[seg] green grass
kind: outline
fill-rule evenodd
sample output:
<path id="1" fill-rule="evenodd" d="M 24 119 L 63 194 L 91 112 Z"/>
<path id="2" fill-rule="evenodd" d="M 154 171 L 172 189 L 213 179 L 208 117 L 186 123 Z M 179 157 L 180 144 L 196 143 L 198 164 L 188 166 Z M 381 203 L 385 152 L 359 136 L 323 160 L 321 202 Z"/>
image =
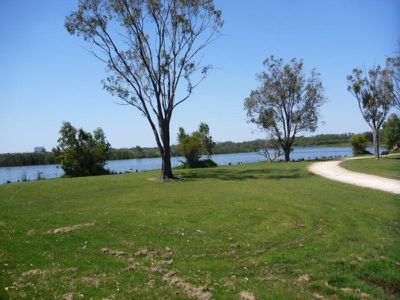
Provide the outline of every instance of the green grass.
<path id="1" fill-rule="evenodd" d="M 239 299 L 239 291 L 249 291 L 259 299 L 309 299 L 319 295 L 329 299 L 357 299 L 364 293 L 375 299 L 395 299 L 400 294 L 400 200 L 398 196 L 382 192 L 342 184 L 312 175 L 306 170 L 307 162 L 297 163 L 261 163 L 237 166 L 175 171 L 183 176 L 183 180 L 164 182 L 148 179 L 157 176 L 158 172 L 41 181 L 0 186 L 0 298 L 23 298 L 59 299 L 70 292 L 79 300 L 81 294 L 87 299 L 187 299 L 182 289 L 163 280 L 162 275 L 141 269 L 126 271 L 128 256 L 116 257 L 100 252 L 101 247 L 124 251 L 131 254 L 145 247 L 154 254 L 142 257 L 132 256 L 130 260 L 148 266 L 164 259 L 166 246 L 172 249 L 173 265 L 163 267 L 177 271 L 178 276 L 194 286 L 207 286 L 216 299 Z M 47 230 L 95 221 L 97 225 L 62 234 L 47 234 Z M 44 274 L 23 276 L 22 273 L 35 269 L 46 270 Z M 299 276 L 309 274 L 310 281 L 299 281 Z"/>
<path id="2" fill-rule="evenodd" d="M 396 179 L 400 179 L 400 155 L 392 155 L 394 156 L 381 157 L 379 160 L 372 158 L 353 160 L 347 160 L 341 163 L 341 166 L 347 169 L 354 171 L 370 174 L 378 175 L 382 176 Z"/>

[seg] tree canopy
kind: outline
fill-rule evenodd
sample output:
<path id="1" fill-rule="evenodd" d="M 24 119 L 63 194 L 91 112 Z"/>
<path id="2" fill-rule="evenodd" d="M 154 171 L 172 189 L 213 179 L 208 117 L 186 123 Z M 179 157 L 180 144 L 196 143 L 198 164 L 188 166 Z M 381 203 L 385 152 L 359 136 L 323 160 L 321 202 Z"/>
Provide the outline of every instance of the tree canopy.
<path id="1" fill-rule="evenodd" d="M 393 99 L 391 89 L 392 85 L 391 82 L 390 73 L 386 70 L 378 66 L 371 69 L 365 74 L 360 68 L 354 68 L 352 74 L 347 76 L 348 84 L 348 90 L 356 99 L 358 103 L 360 111 L 364 119 L 373 131 L 374 154 L 376 158 L 379 158 L 379 131 L 383 124 L 392 105 Z"/>
<path id="2" fill-rule="evenodd" d="M 244 105 L 249 121 L 256 124 L 260 128 L 277 139 L 284 152 L 286 161 L 290 161 L 290 153 L 292 145 L 297 134 L 301 132 L 313 132 L 317 129 L 319 116 L 319 108 L 325 103 L 324 90 L 319 75 L 314 68 L 307 77 L 303 71 L 303 61 L 293 58 L 289 63 L 285 64 L 283 60 L 271 56 L 264 61 L 265 71 L 257 75 L 260 85 L 256 90 L 251 91 L 250 96 L 245 99 Z"/>
<path id="3" fill-rule="evenodd" d="M 221 12 L 214 5 L 213 0 L 199 0 L 193 1 L 177 0 L 79 0 L 78 9 L 66 18 L 66 27 L 69 32 L 82 37 L 93 46 L 90 51 L 106 65 L 109 75 L 103 82 L 104 86 L 111 94 L 120 98 L 124 104 L 130 105 L 138 109 L 147 120 L 153 133 L 162 158 L 161 178 L 174 178 L 171 167 L 170 156 L 170 122 L 174 109 L 189 98 L 195 88 L 205 77 L 211 66 L 202 64 L 199 55 L 217 36 L 222 25 Z"/>
<path id="4" fill-rule="evenodd" d="M 213 151 L 215 144 L 210 133 L 209 126 L 205 123 L 201 123 L 198 130 L 195 131 L 190 134 L 186 133 L 182 127 L 179 128 L 178 139 L 178 145 L 179 153 L 184 156 L 186 160 L 185 164 L 191 168 L 199 166 L 199 162 L 202 156 L 207 154 L 209 162 Z"/>
<path id="5" fill-rule="evenodd" d="M 66 175 L 72 177 L 96 175 L 105 174 L 109 172 L 104 168 L 106 160 L 108 157 L 110 145 L 106 139 L 104 132 L 101 128 L 96 129 L 93 133 L 87 132 L 81 128 L 77 129 L 68 122 L 64 122 L 60 130 L 60 137 L 58 140 L 58 144 L 53 150 L 56 161 L 59 162 Z"/>
<path id="6" fill-rule="evenodd" d="M 383 126 L 383 133 L 384 141 L 386 144 L 388 148 L 388 150 L 396 150 L 400 148 L 400 119 L 396 114 L 392 114 L 388 119 L 386 123 Z"/>
<path id="7" fill-rule="evenodd" d="M 393 100 L 393 104 L 396 108 L 400 110 L 400 52 L 398 52 L 398 56 L 392 57 L 387 58 L 386 65 L 387 69 L 388 69 L 391 80 L 392 85 L 390 90 L 392 94 Z"/>

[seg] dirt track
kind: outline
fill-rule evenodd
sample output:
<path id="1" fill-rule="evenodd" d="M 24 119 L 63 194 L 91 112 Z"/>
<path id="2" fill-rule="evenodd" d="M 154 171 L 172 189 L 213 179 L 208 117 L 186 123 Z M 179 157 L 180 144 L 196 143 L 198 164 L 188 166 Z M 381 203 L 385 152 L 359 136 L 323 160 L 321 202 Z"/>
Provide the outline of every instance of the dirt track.
<path id="1" fill-rule="evenodd" d="M 331 161 L 318 162 L 311 164 L 308 168 L 309 171 L 317 175 L 333 180 L 350 184 L 379 190 L 396 194 L 400 194 L 400 180 L 391 179 L 379 176 L 350 171 L 340 167 L 341 160 L 337 160 Z"/>

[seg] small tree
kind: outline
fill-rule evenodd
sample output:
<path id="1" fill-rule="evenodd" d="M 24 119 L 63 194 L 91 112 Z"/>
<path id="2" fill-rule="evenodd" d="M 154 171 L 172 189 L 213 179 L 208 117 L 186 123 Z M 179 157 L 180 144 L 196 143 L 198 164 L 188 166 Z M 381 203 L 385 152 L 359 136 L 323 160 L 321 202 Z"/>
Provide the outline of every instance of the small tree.
<path id="1" fill-rule="evenodd" d="M 400 121 L 399 117 L 395 114 L 392 114 L 384 125 L 383 128 L 383 132 L 384 142 L 385 142 L 387 146 L 389 151 L 395 149 L 393 150 L 399 149 L 400 145 Z"/>
<path id="2" fill-rule="evenodd" d="M 290 161 L 290 156 L 291 148 L 295 138 L 298 133 L 307 131 L 314 132 L 318 125 L 319 109 L 325 101 L 323 86 L 319 78 L 319 75 L 314 68 L 307 78 L 303 72 L 303 61 L 293 58 L 289 64 L 284 64 L 283 60 L 272 56 L 264 61 L 264 65 L 267 70 L 257 75 L 261 85 L 258 89 L 252 91 L 249 97 L 245 99 L 244 105 L 249 121 L 254 123 L 274 137 L 283 149 L 286 161 Z"/>
<path id="3" fill-rule="evenodd" d="M 72 177 L 106 174 L 108 172 L 104 167 L 109 154 L 110 145 L 106 139 L 104 132 L 101 128 L 96 129 L 92 134 L 81 129 L 77 129 L 68 122 L 64 122 L 60 130 L 60 137 L 58 140 L 58 145 L 53 150 L 56 161 L 60 163 L 66 175 Z"/>
<path id="4" fill-rule="evenodd" d="M 198 131 L 193 132 L 191 135 L 187 134 L 184 129 L 180 126 L 178 136 L 179 148 L 179 152 L 184 156 L 186 160 L 186 164 L 190 167 L 194 167 L 201 157 L 203 150 L 203 138 L 202 134 Z"/>
<path id="5" fill-rule="evenodd" d="M 185 157 L 186 161 L 186 165 L 192 168 L 195 167 L 202 167 L 213 166 L 216 164 L 210 160 L 215 144 L 210 133 L 209 126 L 205 123 L 201 123 L 198 130 L 189 135 L 185 131 L 182 127 L 179 128 L 178 141 L 179 145 L 178 146 L 179 152 Z M 199 164 L 202 155 L 208 155 L 208 161 L 203 161 L 202 160 L 203 164 Z"/>
<path id="6" fill-rule="evenodd" d="M 367 75 L 365 77 L 361 70 L 357 68 L 353 70 L 353 74 L 347 76 L 348 84 L 348 91 L 353 94 L 357 101 L 363 117 L 372 130 L 373 137 L 374 151 L 375 158 L 379 159 L 379 131 L 384 122 L 392 104 L 391 82 L 388 70 L 383 70 L 379 67 L 369 70 Z"/>
<path id="7" fill-rule="evenodd" d="M 210 160 L 213 153 L 213 148 L 214 148 L 216 144 L 213 140 L 212 136 L 210 134 L 210 130 L 208 124 L 202 122 L 199 127 L 199 130 L 198 130 L 202 135 L 202 141 L 204 152 L 205 152 Z"/>
<path id="8" fill-rule="evenodd" d="M 270 138 L 265 140 L 266 141 L 261 142 L 260 147 L 260 153 L 264 156 L 267 161 L 271 162 L 277 160 L 280 156 L 284 154 L 280 144 L 273 136 L 270 136 Z"/>
<path id="9" fill-rule="evenodd" d="M 367 138 L 364 135 L 360 134 L 355 134 L 350 138 L 350 142 L 352 146 L 352 151 L 354 156 L 359 155 L 367 154 L 369 153 L 366 149 L 368 142 Z"/>

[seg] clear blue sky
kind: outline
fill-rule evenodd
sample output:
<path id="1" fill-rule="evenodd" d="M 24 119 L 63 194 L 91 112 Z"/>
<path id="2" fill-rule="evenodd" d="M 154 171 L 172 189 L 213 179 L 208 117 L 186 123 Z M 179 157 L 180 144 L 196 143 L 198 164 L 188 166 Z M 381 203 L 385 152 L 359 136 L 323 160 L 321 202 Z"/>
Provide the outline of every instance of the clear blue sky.
<path id="1" fill-rule="evenodd" d="M 201 120 L 208 123 L 215 141 L 243 141 L 263 137 L 262 133 L 254 131 L 255 127 L 247 123 L 243 105 L 244 98 L 258 85 L 254 75 L 262 70 L 262 62 L 267 56 L 274 55 L 288 60 L 293 57 L 303 58 L 307 69 L 314 67 L 321 73 L 328 101 L 322 110 L 322 120 L 326 123 L 320 126 L 317 133 L 338 133 L 367 131 L 368 127 L 361 118 L 356 102 L 346 90 L 346 77 L 356 65 L 367 68 L 376 64 L 383 64 L 386 56 L 391 55 L 398 49 L 400 41 L 400 1 L 396 0 L 309 0 L 276 1 L 256 0 L 217 0 L 216 4 L 222 10 L 225 23 L 222 37 L 204 51 L 205 61 L 217 67 L 195 92 L 191 99 L 176 109 L 171 126 L 171 132 L 174 144 L 178 126 L 182 126 L 189 131 L 196 129 Z M 64 27 L 64 17 L 77 7 L 74 0 L 0 0 L 0 152 L 32 151 L 34 146 L 44 146 L 50 150 L 56 143 L 60 126 L 64 120 L 90 131 L 101 126 L 113 147 L 155 146 L 154 138 L 145 120 L 134 108 L 116 105 L 117 100 L 102 89 L 101 79 L 105 77 L 104 65 L 85 50 L 86 45 L 82 40 L 67 33 Z"/>

